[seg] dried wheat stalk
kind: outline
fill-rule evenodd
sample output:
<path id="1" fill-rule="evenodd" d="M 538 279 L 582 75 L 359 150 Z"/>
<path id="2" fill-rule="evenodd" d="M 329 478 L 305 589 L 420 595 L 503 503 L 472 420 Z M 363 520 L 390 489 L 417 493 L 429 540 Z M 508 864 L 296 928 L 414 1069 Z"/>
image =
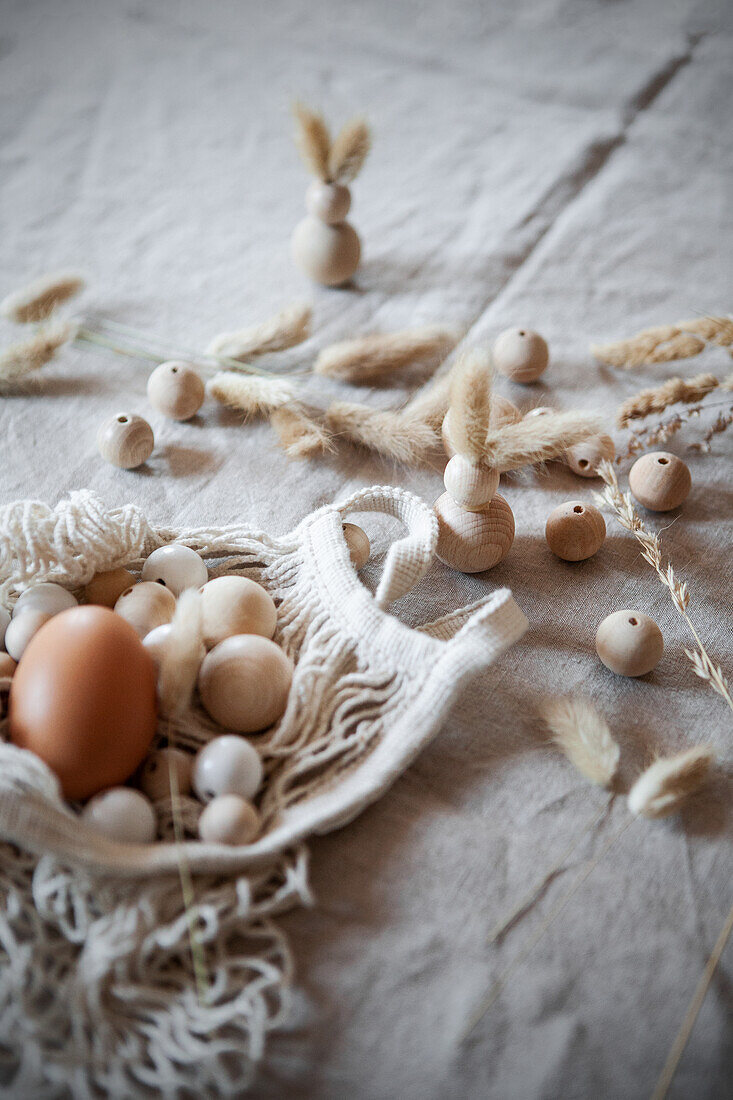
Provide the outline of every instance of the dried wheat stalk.
<path id="1" fill-rule="evenodd" d="M 317 358 L 314 369 L 316 373 L 348 381 L 368 382 L 413 363 L 431 361 L 438 362 L 448 354 L 459 338 L 459 334 L 453 329 L 435 325 L 417 328 L 394 333 L 368 335 L 336 343 L 324 349 Z"/>
<path id="2" fill-rule="evenodd" d="M 208 393 L 222 404 L 240 410 L 247 417 L 256 417 L 266 415 L 296 399 L 296 394 L 292 385 L 280 378 L 269 378 L 241 375 L 230 371 L 217 373 L 207 384 Z"/>
<path id="3" fill-rule="evenodd" d="M 707 777 L 715 756 L 711 748 L 699 746 L 672 757 L 658 759 L 645 770 L 634 783 L 628 795 L 629 810 L 636 816 L 641 815 L 650 818 L 657 818 L 677 812 L 682 802 L 701 787 Z"/>
<path id="4" fill-rule="evenodd" d="M 158 695 L 161 714 L 169 718 L 173 718 L 183 713 L 189 706 L 203 655 L 201 612 L 201 598 L 199 592 L 192 589 L 183 592 L 178 599 L 158 676 Z"/>
<path id="5" fill-rule="evenodd" d="M 60 347 L 74 339 L 78 327 L 73 321 L 57 320 L 46 323 L 29 339 L 13 344 L 0 352 L 0 384 L 14 383 L 43 366 L 51 360 Z"/>
<path id="6" fill-rule="evenodd" d="M 205 354 L 216 358 L 221 357 L 243 361 L 265 354 L 287 349 L 301 343 L 309 337 L 312 315 L 312 308 L 307 303 L 293 303 L 262 323 L 232 332 L 224 332 L 214 337 L 208 346 Z"/>
<path id="7" fill-rule="evenodd" d="M 353 119 L 345 125 L 331 146 L 328 158 L 328 175 L 330 180 L 345 186 L 354 180 L 360 172 L 370 149 L 371 141 L 369 127 L 363 119 Z"/>
<path id="8" fill-rule="evenodd" d="M 629 339 L 605 345 L 591 345 L 591 352 L 600 361 L 608 365 L 628 369 L 648 364 L 693 357 L 700 353 L 708 343 L 729 347 L 733 342 L 733 320 L 726 317 L 703 317 L 687 321 L 646 329 Z"/>
<path id="9" fill-rule="evenodd" d="M 58 306 L 80 292 L 85 286 L 85 279 L 76 272 L 54 272 L 41 277 L 5 297 L 0 305 L 0 313 L 8 319 L 17 323 L 39 322 L 49 317 Z"/>
<path id="10" fill-rule="evenodd" d="M 602 431 L 602 422 L 596 417 L 576 411 L 558 413 L 550 412 L 542 416 L 526 418 L 516 423 L 507 424 L 487 432 L 483 459 L 486 464 L 502 472 L 548 461 L 562 455 L 570 447 Z M 453 435 L 453 423 L 450 431 Z"/>
<path id="11" fill-rule="evenodd" d="M 670 406 L 679 403 L 693 404 L 701 400 L 709 393 L 722 384 L 717 377 L 709 373 L 705 373 L 688 380 L 677 377 L 669 379 L 659 386 L 646 389 L 627 399 L 620 407 L 617 414 L 617 425 L 621 428 L 626 427 L 631 421 L 644 418 L 654 412 L 661 412 Z"/>
<path id="12" fill-rule="evenodd" d="M 296 103 L 293 108 L 296 121 L 296 144 L 304 164 L 308 171 L 318 179 L 324 182 L 329 181 L 329 156 L 331 148 L 331 140 L 328 128 L 321 114 L 311 110 L 301 103 Z"/>
<path id="13" fill-rule="evenodd" d="M 334 450 L 333 438 L 329 430 L 308 410 L 300 404 L 281 406 L 270 414 L 270 422 L 282 447 L 289 456 L 300 459 L 313 457 Z"/>
<path id="14" fill-rule="evenodd" d="M 733 703 L 728 682 L 720 666 L 715 665 L 707 652 L 687 612 L 690 596 L 687 583 L 678 581 L 671 563 L 663 564 L 659 536 L 649 531 L 644 525 L 636 512 L 629 492 L 621 493 L 615 471 L 611 463 L 604 461 L 599 465 L 598 472 L 606 484 L 602 493 L 593 493 L 598 503 L 611 509 L 622 527 L 631 532 L 641 547 L 641 555 L 654 569 L 663 585 L 668 589 L 674 607 L 685 621 L 693 636 L 697 646 L 696 650 L 684 650 L 696 674 L 707 682 L 713 690 L 721 696 L 733 712 Z"/>
<path id="15" fill-rule="evenodd" d="M 715 420 L 704 436 L 702 441 L 696 442 L 689 444 L 688 449 L 692 451 L 696 451 L 700 453 L 710 453 L 713 437 L 724 432 L 733 424 L 733 407 L 726 413 L 720 412 Z"/>
<path id="16" fill-rule="evenodd" d="M 491 416 L 491 392 L 493 377 L 493 370 L 488 353 L 477 348 L 462 354 L 453 372 L 450 394 L 451 436 L 456 452 L 478 463 L 484 457 Z"/>
<path id="17" fill-rule="evenodd" d="M 583 698 L 566 697 L 547 700 L 540 708 L 541 717 L 548 727 L 554 741 L 578 770 L 594 783 L 604 787 L 610 786 L 617 771 L 621 749 L 612 736 L 605 720 L 591 704 Z"/>
<path id="18" fill-rule="evenodd" d="M 436 434 L 430 426 L 404 412 L 393 410 L 377 410 L 358 404 L 337 402 L 331 404 L 325 415 L 326 427 L 332 434 L 369 449 L 400 463 L 415 464 L 425 461 L 438 442 Z"/>

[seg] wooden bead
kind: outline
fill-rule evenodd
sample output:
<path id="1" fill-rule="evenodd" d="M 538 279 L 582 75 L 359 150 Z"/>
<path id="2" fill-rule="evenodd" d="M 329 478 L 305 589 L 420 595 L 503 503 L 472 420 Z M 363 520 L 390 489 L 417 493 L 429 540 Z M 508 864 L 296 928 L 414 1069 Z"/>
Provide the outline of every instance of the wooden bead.
<path id="1" fill-rule="evenodd" d="M 26 610 L 21 614 L 13 617 L 6 631 L 5 644 L 7 652 L 16 662 L 20 661 L 28 645 L 37 632 L 54 617 L 54 613 L 31 608 Z"/>
<path id="2" fill-rule="evenodd" d="M 154 446 L 154 438 L 152 430 L 148 422 L 138 415 L 121 412 L 105 421 L 98 430 L 97 441 L 98 449 L 104 460 L 115 466 L 125 469 L 131 469 L 141 465 L 151 456 Z"/>
<path id="3" fill-rule="evenodd" d="M 193 787 L 200 800 L 207 802 L 224 794 L 235 794 L 242 798 L 252 799 L 262 783 L 263 771 L 261 759 L 255 748 L 242 737 L 234 735 L 222 735 L 211 740 L 196 754 L 192 774 Z"/>
<path id="4" fill-rule="evenodd" d="M 318 218 L 309 215 L 301 221 L 294 231 L 292 242 L 293 257 L 297 265 L 311 278 L 322 285 L 335 286 L 344 284 L 353 276 L 359 264 L 361 249 L 359 237 L 348 221 L 337 225 L 327 225 Z"/>
<path id="5" fill-rule="evenodd" d="M 187 421 L 196 414 L 203 403 L 205 395 L 205 384 L 191 363 L 173 360 L 162 363 L 150 374 L 147 384 L 147 395 L 152 407 L 168 418 L 178 421 Z"/>
<path id="6" fill-rule="evenodd" d="M 611 437 L 607 435 L 599 435 L 590 437 L 568 449 L 565 453 L 565 461 L 572 471 L 582 477 L 589 478 L 598 476 L 598 467 L 603 460 L 612 461 L 615 456 L 615 446 Z"/>
<path id="7" fill-rule="evenodd" d="M 142 639 L 155 628 L 171 621 L 176 607 L 175 596 L 164 586 L 153 582 L 141 582 L 124 591 L 114 606 L 114 611 L 131 624 Z"/>
<path id="8" fill-rule="evenodd" d="M 269 593 L 252 579 L 231 575 L 213 579 L 201 588 L 201 612 L 204 643 L 208 649 L 212 649 L 227 638 L 237 635 L 258 635 L 270 639 L 275 631 L 277 619 L 277 609 Z"/>
<path id="9" fill-rule="evenodd" d="M 342 526 L 344 536 L 349 552 L 352 563 L 357 571 L 365 565 L 369 558 L 371 550 L 369 540 L 366 534 L 359 526 L 352 523 L 344 523 Z"/>
<path id="10" fill-rule="evenodd" d="M 208 581 L 208 570 L 202 558 L 191 548 L 181 544 L 171 544 L 155 549 L 144 562 L 141 574 L 143 582 L 152 581 L 169 589 L 176 597 L 189 588 L 199 588 Z"/>
<path id="11" fill-rule="evenodd" d="M 140 792 L 127 787 L 115 787 L 96 795 L 87 803 L 82 812 L 84 822 L 109 839 L 123 843 L 138 844 L 150 843 L 155 839 L 157 827 L 156 816 L 150 801 Z"/>
<path id="12" fill-rule="evenodd" d="M 490 501 L 495 494 L 499 484 L 499 472 L 481 464 L 473 463 L 462 455 L 456 454 L 449 460 L 444 472 L 444 483 L 446 490 L 459 506 L 468 510 L 480 510 Z"/>
<path id="13" fill-rule="evenodd" d="M 167 747 L 151 753 L 146 760 L 140 772 L 140 786 L 145 795 L 153 801 L 171 798 L 171 770 L 175 773 L 177 790 L 180 795 L 187 795 L 191 789 L 194 758 L 190 753 L 177 749 Z"/>
<path id="14" fill-rule="evenodd" d="M 629 486 L 633 495 L 643 506 L 652 511 L 665 512 L 676 508 L 683 503 L 689 494 L 692 482 L 689 469 L 685 463 L 674 454 L 666 452 L 654 452 L 642 456 L 634 463 L 629 473 Z"/>
<path id="15" fill-rule="evenodd" d="M 222 726 L 243 733 L 256 733 L 272 725 L 280 718 L 286 708 L 293 672 L 292 663 L 278 646 L 268 639 L 255 635 L 238 635 L 226 639 L 214 648 L 203 661 L 198 678 L 199 691 L 203 705 L 211 717 Z"/>
<path id="16" fill-rule="evenodd" d="M 493 394 L 491 400 L 490 427 L 497 428 L 510 423 L 515 423 L 522 419 L 522 415 L 519 409 L 509 400 L 497 394 Z M 442 441 L 446 453 L 450 459 L 457 453 L 450 434 L 450 408 L 444 417 L 442 425 Z"/>
<path id="17" fill-rule="evenodd" d="M 479 511 L 468 511 L 460 508 L 448 493 L 444 493 L 435 503 L 434 509 L 438 519 L 439 531 L 437 557 L 446 564 L 462 572 L 469 573 L 480 572 L 491 568 L 500 562 L 508 553 L 513 542 L 515 528 L 513 512 L 507 502 L 499 493 Z"/>
<path id="18" fill-rule="evenodd" d="M 570 501 L 555 508 L 550 514 L 546 522 L 545 534 L 548 545 L 555 555 L 566 561 L 574 562 L 588 559 L 598 551 L 605 540 L 606 530 L 604 518 L 597 508 L 581 501 Z"/>
<path id="19" fill-rule="evenodd" d="M 22 592 L 17 601 L 13 610 L 13 618 L 29 610 L 41 611 L 51 614 L 55 614 L 78 605 L 76 598 L 68 591 L 57 584 L 50 582 L 42 582 L 31 587 Z"/>
<path id="20" fill-rule="evenodd" d="M 84 589 L 85 603 L 104 606 L 113 609 L 117 601 L 125 590 L 137 583 L 136 578 L 127 570 L 122 568 L 96 574 Z"/>
<path id="21" fill-rule="evenodd" d="M 547 343 L 538 333 L 524 328 L 510 328 L 501 333 L 493 346 L 493 361 L 497 370 L 514 381 L 527 384 L 536 381 L 546 369 L 549 361 L 549 352 Z"/>
<path id="22" fill-rule="evenodd" d="M 328 225 L 343 223 L 347 216 L 351 205 L 351 194 L 348 187 L 334 183 L 325 183 L 319 180 L 314 180 L 310 185 L 306 193 L 306 207 L 309 213 Z"/>
<path id="23" fill-rule="evenodd" d="M 664 648 L 663 636 L 657 624 L 648 616 L 638 610 L 626 609 L 611 614 L 600 623 L 596 635 L 596 651 L 603 664 L 615 673 L 629 677 L 638 677 L 650 672 L 658 663 L 662 656 Z"/>
<path id="24" fill-rule="evenodd" d="M 216 843 L 234 846 L 250 844 L 260 831 L 260 818 L 254 806 L 246 800 L 234 794 L 224 794 L 211 801 L 204 809 L 199 819 L 198 828 L 200 839 L 206 843 Z"/>

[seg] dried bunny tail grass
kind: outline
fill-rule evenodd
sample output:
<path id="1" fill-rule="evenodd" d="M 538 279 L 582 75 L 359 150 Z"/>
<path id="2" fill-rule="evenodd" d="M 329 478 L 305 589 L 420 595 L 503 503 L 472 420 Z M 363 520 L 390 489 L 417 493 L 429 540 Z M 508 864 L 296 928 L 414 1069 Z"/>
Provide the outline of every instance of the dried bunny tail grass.
<path id="1" fill-rule="evenodd" d="M 371 147 L 371 137 L 369 127 L 363 119 L 356 118 L 347 123 L 334 141 L 328 157 L 328 173 L 330 180 L 343 185 L 352 182 L 360 172 Z"/>
<path id="2" fill-rule="evenodd" d="M 78 330 L 77 323 L 59 320 L 47 323 L 28 339 L 14 344 L 0 352 L 0 384 L 16 382 L 32 372 L 41 368 L 51 359 L 59 348 L 73 340 Z"/>
<path id="3" fill-rule="evenodd" d="M 331 148 L 331 137 L 326 123 L 322 115 L 297 102 L 292 108 L 296 121 L 296 144 L 304 164 L 308 171 L 323 182 L 329 182 L 329 155 Z"/>
<path id="4" fill-rule="evenodd" d="M 586 699 L 567 697 L 547 700 L 540 708 L 541 717 L 550 730 L 553 740 L 577 769 L 591 781 L 603 787 L 609 787 L 617 771 L 621 749 L 612 736 L 606 721 Z"/>
<path id="5" fill-rule="evenodd" d="M 457 452 L 477 462 L 484 456 L 485 444 L 491 416 L 491 390 L 493 378 L 493 371 L 488 353 L 474 349 L 462 355 L 454 370 L 450 391 L 451 439 Z"/>
<path id="6" fill-rule="evenodd" d="M 666 816 L 677 811 L 685 798 L 699 789 L 706 779 L 716 755 L 710 747 L 698 746 L 673 757 L 658 759 L 644 771 L 631 788 L 628 797 L 629 810 L 636 816 L 640 815 L 650 818 Z"/>
<path id="7" fill-rule="evenodd" d="M 359 404 L 335 402 L 327 409 L 325 418 L 327 427 L 334 436 L 339 436 L 357 445 L 367 448 L 395 461 L 407 464 L 416 464 L 426 461 L 429 454 L 436 446 L 437 438 L 432 428 L 423 422 L 403 412 L 392 410 L 376 410 Z"/>
<path id="8" fill-rule="evenodd" d="M 643 390 L 626 400 L 620 407 L 617 414 L 617 425 L 622 428 L 627 426 L 631 421 L 644 418 L 652 413 L 664 411 L 668 407 L 677 403 L 693 403 L 699 401 L 722 383 L 713 374 L 705 373 L 688 380 L 677 377 L 671 378 L 659 386 Z"/>
<path id="9" fill-rule="evenodd" d="M 265 354 L 287 349 L 301 343 L 310 335 L 312 315 L 312 308 L 306 303 L 293 303 L 262 323 L 232 332 L 224 332 L 213 338 L 206 350 L 206 354 L 215 358 L 221 357 L 243 361 Z"/>
<path id="10" fill-rule="evenodd" d="M 240 410 L 247 417 L 254 417 L 266 415 L 296 399 L 295 389 L 287 382 L 278 378 L 244 377 L 234 372 L 219 372 L 207 384 L 208 393 L 222 404 Z"/>
<path id="11" fill-rule="evenodd" d="M 627 370 L 643 365 L 693 357 L 701 353 L 707 342 L 729 347 L 733 342 L 733 322 L 730 318 L 708 316 L 700 318 L 647 329 L 626 340 L 604 345 L 591 345 L 591 352 L 600 362 Z"/>
<path id="12" fill-rule="evenodd" d="M 603 431 L 603 423 L 598 417 L 576 411 L 558 413 L 550 412 L 542 416 L 532 417 L 491 430 L 487 433 L 484 460 L 486 464 L 502 472 L 528 465 L 534 465 L 560 456 L 570 447 Z"/>
<path id="13" fill-rule="evenodd" d="M 324 454 L 335 449 L 332 436 L 328 429 L 311 415 L 305 407 L 300 405 L 288 405 L 275 410 L 270 417 L 270 422 L 282 447 L 290 457 L 302 459 Z"/>
<path id="14" fill-rule="evenodd" d="M 453 329 L 436 325 L 406 330 L 394 333 L 368 335 L 336 343 L 326 348 L 319 354 L 314 368 L 316 373 L 345 380 L 366 382 L 416 362 L 429 360 L 438 362 L 447 355 L 457 342 L 460 334 Z"/>
<path id="15" fill-rule="evenodd" d="M 178 599 L 165 647 L 158 678 L 158 694 L 160 710 L 163 715 L 169 718 L 182 714 L 189 706 L 203 656 L 201 612 L 201 598 L 199 592 L 193 589 L 184 591 Z"/>
<path id="16" fill-rule="evenodd" d="M 80 274 L 73 272 L 55 272 L 40 277 L 5 297 L 0 304 L 0 313 L 5 317 L 17 323 L 25 323 L 41 321 L 49 317 L 56 307 L 79 293 L 85 287 L 85 280 Z"/>
<path id="17" fill-rule="evenodd" d="M 439 432 L 450 403 L 450 395 L 454 375 L 461 361 L 457 360 L 453 365 L 430 384 L 422 388 L 403 408 L 404 414 L 421 421 Z"/>

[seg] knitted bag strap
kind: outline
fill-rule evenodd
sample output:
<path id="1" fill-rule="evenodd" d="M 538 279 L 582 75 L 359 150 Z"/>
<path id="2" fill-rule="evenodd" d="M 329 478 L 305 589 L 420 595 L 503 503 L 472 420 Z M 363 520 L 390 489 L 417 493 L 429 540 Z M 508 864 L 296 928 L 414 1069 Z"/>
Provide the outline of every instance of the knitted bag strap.
<path id="1" fill-rule="evenodd" d="M 391 545 L 387 555 L 382 576 L 379 582 L 375 596 L 376 604 L 383 609 L 410 591 L 426 573 L 432 562 L 438 541 L 438 524 L 434 511 L 417 496 L 403 489 L 386 486 L 378 486 L 359 491 L 337 506 L 336 510 L 343 516 L 351 512 L 380 512 L 400 519 L 408 529 L 408 534 Z"/>

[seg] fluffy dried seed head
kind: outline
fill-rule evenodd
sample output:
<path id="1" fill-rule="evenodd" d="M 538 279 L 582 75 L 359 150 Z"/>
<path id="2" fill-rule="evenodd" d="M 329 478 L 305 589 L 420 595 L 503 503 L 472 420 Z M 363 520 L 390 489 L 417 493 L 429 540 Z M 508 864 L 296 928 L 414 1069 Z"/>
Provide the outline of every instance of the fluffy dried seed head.
<path id="1" fill-rule="evenodd" d="M 362 405 L 336 401 L 328 408 L 325 419 L 327 428 L 335 436 L 371 450 L 389 459 L 410 465 L 424 462 L 436 446 L 437 438 L 435 431 L 423 421 L 403 412 L 392 410 L 377 410 Z"/>
<path id="2" fill-rule="evenodd" d="M 658 759 L 640 775 L 634 784 L 628 796 L 628 803 L 631 813 L 652 818 L 662 817 L 676 812 L 687 797 L 699 789 L 705 781 L 715 757 L 711 748 L 702 746 L 690 749 L 674 757 Z"/>
<path id="3" fill-rule="evenodd" d="M 316 456 L 334 450 L 333 438 L 328 429 L 309 411 L 299 405 L 288 405 L 275 410 L 270 416 L 270 422 L 282 447 L 290 457 L 302 459 Z"/>
<path id="4" fill-rule="evenodd" d="M 308 171 L 323 182 L 329 182 L 329 155 L 331 147 L 330 133 L 323 117 L 320 113 L 313 111 L 300 103 L 296 103 L 293 108 L 296 121 L 296 144 L 304 164 Z"/>
<path id="5" fill-rule="evenodd" d="M 448 353 L 458 340 L 459 334 L 453 329 L 435 325 L 386 334 L 373 334 L 339 342 L 327 347 L 319 354 L 314 368 L 317 373 L 345 380 L 361 382 L 372 381 L 408 365 L 429 360 L 437 363 Z"/>
<path id="6" fill-rule="evenodd" d="M 356 118 L 347 123 L 334 141 L 328 157 L 328 172 L 330 180 L 345 185 L 353 181 L 361 171 L 371 146 L 371 138 L 369 128 L 365 120 Z"/>
<path id="7" fill-rule="evenodd" d="M 85 287 L 85 280 L 80 274 L 73 272 L 55 272 L 42 276 L 7 296 L 0 304 L 0 313 L 8 319 L 17 323 L 37 322 L 48 318 L 58 306 L 79 293 Z"/>
<path id="8" fill-rule="evenodd" d="M 60 347 L 74 339 L 77 331 L 77 325 L 70 321 L 49 321 L 29 339 L 13 344 L 0 352 L 0 384 L 17 382 L 27 375 L 40 368 L 50 361 Z"/>
<path id="9" fill-rule="evenodd" d="M 261 355 L 275 352 L 295 346 L 309 337 L 313 310 L 308 304 L 298 302 L 290 305 L 262 323 L 232 332 L 220 333 L 211 341 L 206 350 L 206 354 L 216 358 L 224 358 L 246 361 Z"/>
<path id="10" fill-rule="evenodd" d="M 560 412 L 549 412 L 542 416 L 525 418 L 516 423 L 511 423 L 496 429 L 490 429 L 486 436 L 484 461 L 501 472 L 548 461 L 562 455 L 569 448 L 592 436 L 602 432 L 603 424 L 599 417 L 577 411 Z"/>
<path id="11" fill-rule="evenodd" d="M 167 637 L 158 677 L 158 694 L 161 713 L 170 718 L 181 714 L 189 707 L 201 662 L 205 652 L 202 636 L 201 599 L 199 592 L 193 589 L 184 591 L 179 597 L 171 624 L 170 633 Z"/>
<path id="12" fill-rule="evenodd" d="M 222 404 L 240 410 L 247 418 L 268 415 L 273 411 L 296 399 L 296 393 L 291 384 L 281 378 L 244 375 L 232 371 L 218 373 L 208 382 L 207 389 L 209 394 Z"/>
<path id="13" fill-rule="evenodd" d="M 489 352 L 479 349 L 473 349 L 463 354 L 454 372 L 450 393 L 451 439 L 458 454 L 477 462 L 484 458 L 485 444 L 491 416 L 491 393 L 493 374 Z"/>
<path id="14" fill-rule="evenodd" d="M 553 740 L 578 770 L 594 783 L 606 787 L 610 786 L 617 771 L 620 755 L 619 745 L 611 735 L 608 725 L 599 713 L 586 699 L 568 697 L 547 700 L 540 709 L 541 716 L 549 729 Z"/>

